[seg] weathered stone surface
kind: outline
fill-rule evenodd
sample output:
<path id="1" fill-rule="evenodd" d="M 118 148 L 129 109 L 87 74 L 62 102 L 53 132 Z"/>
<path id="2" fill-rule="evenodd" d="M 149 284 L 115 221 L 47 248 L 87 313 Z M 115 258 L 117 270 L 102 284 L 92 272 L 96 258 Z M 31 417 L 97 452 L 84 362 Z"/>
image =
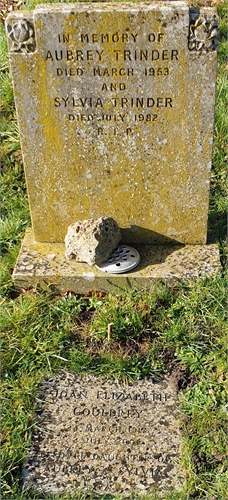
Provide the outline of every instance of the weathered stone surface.
<path id="1" fill-rule="evenodd" d="M 118 287 L 122 289 L 132 288 L 141 289 L 145 288 L 149 289 L 156 285 L 157 280 L 162 280 L 167 283 L 172 283 L 176 281 L 187 282 L 202 277 L 210 277 L 216 274 L 220 268 L 219 250 L 217 244 L 205 245 L 190 245 L 186 246 L 176 245 L 137 246 L 141 259 L 140 263 L 136 269 L 126 274 L 113 275 L 107 274 L 94 267 L 68 260 L 65 256 L 65 244 L 40 243 L 35 241 L 31 229 L 26 234 L 14 272 L 14 282 L 16 287 L 36 286 L 38 282 L 44 289 L 51 285 L 63 293 L 69 290 L 79 293 L 86 293 L 90 290 L 96 290 L 115 293 Z"/>
<path id="2" fill-rule="evenodd" d="M 11 12 L 6 22 L 15 97 L 34 234 L 37 241 L 48 242 L 63 242 L 68 226 L 75 221 L 109 215 L 116 221 L 127 244 L 173 241 L 188 244 L 205 244 L 207 232 L 208 198 L 210 177 L 216 72 L 216 51 L 218 27 L 218 17 L 214 8 L 191 9 L 184 2 L 152 3 L 81 3 L 39 6 L 33 11 Z"/>
<path id="3" fill-rule="evenodd" d="M 96 494 L 122 494 L 126 497 L 134 493 L 139 496 L 155 488 L 161 491 L 166 491 L 173 487 L 178 490 L 183 479 L 179 462 L 181 443 L 179 424 L 178 398 L 169 385 L 167 380 L 157 383 L 147 380 L 143 380 L 127 385 L 118 384 L 111 380 L 107 381 L 93 377 L 81 378 L 72 374 L 64 374 L 44 381 L 37 405 L 39 410 L 37 417 L 37 426 L 33 434 L 32 445 L 24 471 L 25 487 L 33 486 L 36 491 L 52 493 L 74 492 L 82 488 L 84 493 L 91 490 Z"/>
<path id="4" fill-rule="evenodd" d="M 98 219 L 91 219 L 83 221 L 79 221 L 69 226 L 67 234 L 65 238 L 66 252 L 65 254 L 67 258 L 74 259 L 78 262 L 86 262 L 91 266 L 106 261 L 111 253 L 116 247 L 121 240 L 122 236 L 117 224 L 111 217 L 102 217 Z"/>

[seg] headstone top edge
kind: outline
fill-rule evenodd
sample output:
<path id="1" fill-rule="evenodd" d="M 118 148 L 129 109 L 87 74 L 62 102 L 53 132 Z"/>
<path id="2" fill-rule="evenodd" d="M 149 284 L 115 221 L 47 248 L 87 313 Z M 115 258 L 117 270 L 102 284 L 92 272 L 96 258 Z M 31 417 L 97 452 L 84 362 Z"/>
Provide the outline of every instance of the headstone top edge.
<path id="1" fill-rule="evenodd" d="M 154 10 L 158 7 L 170 8 L 183 7 L 189 8 L 188 3 L 185 1 L 174 0 L 172 3 L 168 0 L 162 1 L 161 0 L 156 2 L 139 2 L 135 3 L 131 2 L 97 2 L 93 3 L 89 2 L 72 3 L 64 4 L 59 3 L 53 4 L 40 4 L 35 7 L 34 11 L 43 10 L 61 10 L 66 11 L 74 9 L 79 11 L 82 10 L 95 10 L 93 11 L 102 10 L 106 10 L 106 8 L 110 8 L 112 10 L 139 10 L 142 8 L 146 10 Z"/>
<path id="2" fill-rule="evenodd" d="M 129 2 L 115 3 L 107 2 L 103 3 L 99 2 L 94 3 L 86 2 L 82 3 L 54 4 L 40 4 L 31 10 L 14 10 L 8 14 L 6 21 L 12 19 L 17 18 L 22 19 L 27 18 L 31 18 L 35 15 L 50 13 L 58 13 L 67 14 L 73 11 L 78 13 L 89 12 L 121 12 L 127 11 L 131 12 L 150 11 L 152 12 L 158 9 L 164 11 L 170 12 L 177 8 L 181 9 L 184 12 L 200 12 L 201 15 L 209 13 L 215 15 L 219 18 L 216 7 L 190 7 L 187 2 L 183 1 L 159 1 L 154 3 L 146 2 L 131 3 Z"/>
<path id="3" fill-rule="evenodd" d="M 80 13 L 85 12 L 94 12 L 117 11 L 115 12 L 127 11 L 131 12 L 133 11 L 137 12 L 143 9 L 145 11 L 156 11 L 156 9 L 168 10 L 169 11 L 178 8 L 188 11 L 189 7 L 186 2 L 178 1 L 174 1 L 171 3 L 168 1 L 163 2 L 159 1 L 151 4 L 150 2 L 146 3 L 141 2 L 135 3 L 126 2 L 120 3 L 114 3 L 108 2 L 102 3 L 98 2 L 94 3 L 87 2 L 83 3 L 53 4 L 41 4 L 37 5 L 34 9 L 30 10 L 15 10 L 10 13 L 9 14 L 6 19 L 11 19 L 15 17 L 24 18 L 24 17 L 33 16 L 34 14 L 51 13 L 69 13 L 73 11 Z"/>

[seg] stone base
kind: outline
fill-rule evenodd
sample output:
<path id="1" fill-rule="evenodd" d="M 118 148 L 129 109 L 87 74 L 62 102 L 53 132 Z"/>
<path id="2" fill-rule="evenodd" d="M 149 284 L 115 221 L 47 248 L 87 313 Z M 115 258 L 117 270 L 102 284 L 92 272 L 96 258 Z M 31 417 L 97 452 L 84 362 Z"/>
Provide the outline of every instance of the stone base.
<path id="1" fill-rule="evenodd" d="M 141 289 L 145 288 L 150 289 L 155 284 L 156 280 L 161 280 L 170 284 L 176 280 L 183 282 L 194 280 L 200 277 L 212 277 L 220 268 L 219 251 L 216 244 L 204 245 L 192 245 L 142 246 L 134 245 L 142 257 L 139 265 L 132 272 L 117 275 L 104 273 L 93 266 L 69 260 L 65 257 L 65 243 L 42 243 L 34 241 L 32 230 L 30 228 L 26 233 L 13 274 L 14 283 L 17 288 L 35 287 L 38 283 L 42 288 L 47 289 L 50 285 L 60 292 L 73 291 L 80 294 L 87 294 L 90 290 L 106 292 L 116 292 L 118 288 L 123 289 L 132 288 Z"/>

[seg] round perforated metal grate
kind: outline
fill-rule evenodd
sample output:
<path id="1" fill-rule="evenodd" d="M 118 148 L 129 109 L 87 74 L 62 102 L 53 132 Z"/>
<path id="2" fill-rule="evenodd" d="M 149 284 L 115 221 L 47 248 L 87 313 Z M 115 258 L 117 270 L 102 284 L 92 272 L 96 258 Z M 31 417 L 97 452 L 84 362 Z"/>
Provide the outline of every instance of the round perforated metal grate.
<path id="1" fill-rule="evenodd" d="M 99 270 L 112 274 L 116 274 L 128 272 L 136 267 L 140 261 L 140 256 L 137 250 L 129 246 L 125 245 L 119 245 L 109 256 L 108 260 L 96 266 Z"/>

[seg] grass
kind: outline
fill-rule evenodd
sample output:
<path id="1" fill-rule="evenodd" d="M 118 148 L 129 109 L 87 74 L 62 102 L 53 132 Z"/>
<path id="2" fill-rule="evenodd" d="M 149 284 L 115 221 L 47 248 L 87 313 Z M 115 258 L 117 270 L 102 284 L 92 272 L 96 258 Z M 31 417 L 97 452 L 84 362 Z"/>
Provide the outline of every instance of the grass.
<path id="1" fill-rule="evenodd" d="M 226 306 L 226 291 L 225 284 L 219 276 L 211 280 L 203 281 L 183 287 L 169 288 L 161 285 L 149 295 L 145 292 L 130 292 L 114 296 L 110 294 L 103 298 L 70 296 L 66 298 L 52 294 L 29 291 L 22 294 L 15 300 L 6 300 L 2 306 L 2 330 L 4 334 L 2 342 L 2 386 L 4 401 L 4 420 L 2 449 L 4 474 L 3 479 L 3 498 L 19 498 L 21 469 L 30 441 L 30 434 L 33 424 L 33 407 L 39 384 L 45 375 L 57 373 L 61 368 L 74 372 L 100 374 L 118 379 L 133 380 L 145 376 L 157 378 L 178 367 L 182 368 L 181 384 L 184 391 L 182 398 L 182 423 L 185 442 L 183 453 L 183 465 L 188 472 L 189 479 L 182 493 L 174 494 L 176 499 L 194 498 L 193 494 L 198 493 L 198 498 L 205 498 L 201 491 L 211 491 L 209 498 L 225 498 L 224 458 L 225 452 L 225 402 L 224 377 L 226 361 L 226 330 L 225 326 Z M 111 342 L 107 341 L 107 324 L 111 319 L 116 327 L 116 331 Z M 136 315 L 131 314 L 137 304 Z"/>
<path id="2" fill-rule="evenodd" d="M 226 27 L 226 2 L 217 1 L 217 5 L 221 19 L 215 122 L 215 131 L 209 219 L 209 238 L 219 244 L 223 269 L 217 276 L 185 285 L 178 283 L 170 287 L 161 283 L 149 293 L 143 290 L 139 292 L 133 291 L 107 295 L 77 296 L 67 293 L 60 296 L 53 291 L 45 292 L 38 289 L 16 291 L 13 286 L 11 274 L 24 232 L 30 221 L 15 112 L 3 25 L 0 31 L 1 57 L 1 92 L 2 176 L 1 195 L 2 201 L 1 224 L 2 253 L 1 258 L 1 322 L 2 378 L 1 382 L 2 400 L 2 477 L 1 498 L 17 500 L 42 500 L 39 494 L 22 492 L 21 469 L 29 448 L 34 421 L 34 405 L 39 386 L 45 375 L 58 373 L 62 369 L 78 373 L 91 373 L 121 380 L 134 380 L 148 376 L 158 379 L 165 374 L 179 372 L 178 387 L 180 393 L 184 442 L 182 453 L 182 465 L 186 473 L 186 481 L 181 491 L 164 494 L 162 500 L 186 500 L 190 499 L 223 500 L 227 498 L 225 468 L 226 440 L 226 422 L 225 417 L 226 395 L 225 391 L 227 318 L 226 307 L 227 284 L 225 265 L 227 252 L 225 223 L 226 201 L 226 170 L 227 116 L 225 112 L 227 95 L 226 66 L 225 56 L 227 52 Z M 92 494 L 86 495 L 82 492 L 75 492 L 73 499 L 95 498 Z M 111 341 L 107 340 L 107 327 L 110 322 L 114 323 Z M 26 1 L 20 8 L 32 8 L 36 2 Z M 69 500 L 69 495 L 55 496 L 54 500 Z M 147 496 L 144 500 L 155 500 L 159 497 L 155 493 Z M 53 497 L 42 495 L 45 500 Z"/>

